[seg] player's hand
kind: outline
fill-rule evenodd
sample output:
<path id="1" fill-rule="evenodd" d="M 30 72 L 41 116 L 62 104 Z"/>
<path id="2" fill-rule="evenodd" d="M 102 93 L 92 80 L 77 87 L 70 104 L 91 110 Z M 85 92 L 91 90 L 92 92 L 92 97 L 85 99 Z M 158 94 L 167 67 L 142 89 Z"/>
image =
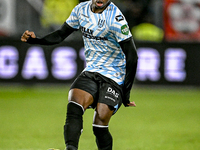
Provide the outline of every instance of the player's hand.
<path id="1" fill-rule="evenodd" d="M 29 37 L 36 38 L 36 36 L 34 32 L 26 30 L 21 37 L 21 41 L 23 42 L 27 42 L 27 41 Z"/>
<path id="2" fill-rule="evenodd" d="M 127 105 L 129 106 L 136 107 L 136 105 L 134 101 L 132 102 L 131 102 Z"/>

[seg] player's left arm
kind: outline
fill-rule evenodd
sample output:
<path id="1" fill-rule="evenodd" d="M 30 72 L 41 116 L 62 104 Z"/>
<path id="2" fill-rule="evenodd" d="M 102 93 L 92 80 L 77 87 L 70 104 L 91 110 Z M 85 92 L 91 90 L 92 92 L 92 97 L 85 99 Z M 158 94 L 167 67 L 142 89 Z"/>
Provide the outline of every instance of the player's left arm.
<path id="1" fill-rule="evenodd" d="M 138 58 L 135 45 L 132 37 L 129 38 L 123 41 L 119 42 L 120 45 L 126 57 L 126 71 L 124 87 L 123 92 L 124 90 L 124 95 L 123 104 L 126 106 L 136 106 L 135 102 L 130 102 L 129 97 L 130 99 L 130 93 L 134 80 L 136 72 L 137 66 L 137 62 Z"/>

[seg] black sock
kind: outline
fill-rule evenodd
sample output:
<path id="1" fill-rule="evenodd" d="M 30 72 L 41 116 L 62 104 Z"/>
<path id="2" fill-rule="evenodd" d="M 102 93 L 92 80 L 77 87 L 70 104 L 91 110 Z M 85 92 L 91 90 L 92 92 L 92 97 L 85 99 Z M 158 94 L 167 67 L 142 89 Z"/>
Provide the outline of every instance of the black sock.
<path id="1" fill-rule="evenodd" d="M 98 148 L 98 150 L 112 150 L 112 137 L 108 129 L 108 127 L 103 127 L 93 126 L 93 132 L 96 137 L 96 141 Z"/>
<path id="2" fill-rule="evenodd" d="M 71 145 L 68 145 L 66 148 L 66 150 L 77 150 L 77 148 Z"/>
<path id="3" fill-rule="evenodd" d="M 74 147 L 78 148 L 79 139 L 81 134 L 81 130 L 83 129 L 83 123 L 82 116 L 84 112 L 82 107 L 80 105 L 73 102 L 70 102 L 67 107 L 67 115 L 65 124 L 64 129 L 64 133 L 65 143 L 67 148 L 70 147 L 71 144 L 73 148 Z"/>

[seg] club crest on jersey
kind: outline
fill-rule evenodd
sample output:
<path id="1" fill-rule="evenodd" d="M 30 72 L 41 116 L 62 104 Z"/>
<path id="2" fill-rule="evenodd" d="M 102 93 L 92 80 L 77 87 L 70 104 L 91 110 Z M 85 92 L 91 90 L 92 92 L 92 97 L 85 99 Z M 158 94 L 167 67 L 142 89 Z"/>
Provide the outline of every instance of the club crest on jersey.
<path id="1" fill-rule="evenodd" d="M 102 28 L 105 22 L 105 20 L 99 19 L 98 23 L 98 27 L 101 28 Z"/>
<path id="2" fill-rule="evenodd" d="M 122 15 L 119 15 L 114 18 L 119 22 L 125 19 L 124 18 Z"/>

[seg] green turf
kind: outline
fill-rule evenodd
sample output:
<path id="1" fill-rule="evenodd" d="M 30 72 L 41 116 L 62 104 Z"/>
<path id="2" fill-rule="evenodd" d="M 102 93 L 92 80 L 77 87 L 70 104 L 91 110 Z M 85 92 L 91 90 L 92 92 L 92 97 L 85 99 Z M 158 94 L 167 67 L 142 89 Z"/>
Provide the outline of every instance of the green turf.
<path id="1" fill-rule="evenodd" d="M 178 89 L 172 88 L 168 89 L 158 88 L 143 88 L 135 87 L 131 94 L 131 100 L 136 101 L 137 107 L 133 108 L 126 108 L 122 106 L 120 110 L 113 117 L 110 123 L 110 130 L 113 136 L 114 142 L 114 150 L 200 150 L 200 89 Z M 66 110 L 68 86 L 53 86 L 32 87 L 20 86 L 0 86 L 0 150 L 46 150 L 47 148 L 54 147 L 62 150 L 64 149 L 63 128 Z M 79 146 L 80 150 L 97 150 L 95 143 L 95 139 L 92 133 L 92 128 L 93 110 L 92 109 L 85 111 L 84 120 L 84 130 L 80 140 Z"/>

